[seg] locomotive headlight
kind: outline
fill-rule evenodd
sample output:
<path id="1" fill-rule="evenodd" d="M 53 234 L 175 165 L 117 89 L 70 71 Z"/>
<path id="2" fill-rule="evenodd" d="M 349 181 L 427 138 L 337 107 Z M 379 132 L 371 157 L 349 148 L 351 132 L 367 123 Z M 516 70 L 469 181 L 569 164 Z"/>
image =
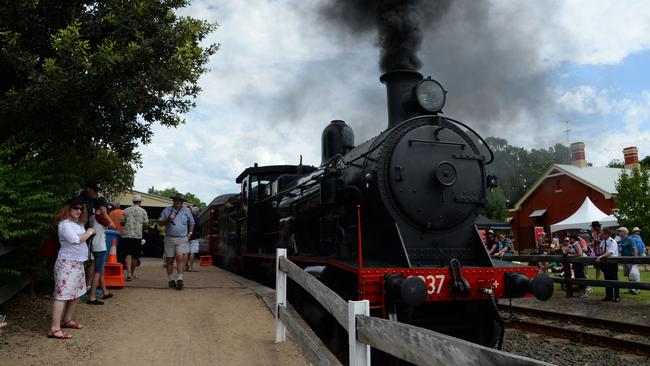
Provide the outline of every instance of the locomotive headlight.
<path id="1" fill-rule="evenodd" d="M 446 99 L 446 92 L 440 83 L 439 83 L 429 77 L 421 81 L 415 88 L 415 93 L 417 101 L 422 108 L 430 112 L 440 112 L 444 106 Z"/>

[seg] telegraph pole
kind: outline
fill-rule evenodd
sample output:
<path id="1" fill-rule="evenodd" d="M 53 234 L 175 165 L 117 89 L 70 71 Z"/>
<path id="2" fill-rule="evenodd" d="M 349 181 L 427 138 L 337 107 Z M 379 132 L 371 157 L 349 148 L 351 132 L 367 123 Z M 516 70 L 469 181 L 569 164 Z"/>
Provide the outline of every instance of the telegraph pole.
<path id="1" fill-rule="evenodd" d="M 567 143 L 567 147 L 569 152 L 569 162 L 571 159 L 571 155 L 570 140 L 570 136 L 569 134 L 571 130 L 569 127 L 569 125 L 570 121 L 568 120 L 565 121 L 566 125 L 566 129 L 564 131 L 566 134 Z"/>

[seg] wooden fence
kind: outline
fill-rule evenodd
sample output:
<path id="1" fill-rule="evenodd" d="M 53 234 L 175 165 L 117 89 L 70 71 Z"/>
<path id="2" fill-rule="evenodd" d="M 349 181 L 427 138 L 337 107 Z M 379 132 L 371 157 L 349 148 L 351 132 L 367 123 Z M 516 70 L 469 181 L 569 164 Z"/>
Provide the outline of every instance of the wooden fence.
<path id="1" fill-rule="evenodd" d="M 317 279 L 286 258 L 286 249 L 278 249 L 276 264 L 276 342 L 285 342 L 287 327 L 291 332 L 291 324 L 295 323 L 287 309 L 286 293 L 288 276 L 314 297 L 337 321 L 340 325 L 348 331 L 349 366 L 370 366 L 370 346 L 406 361 L 419 365 L 550 365 L 550 364 L 486 347 L 426 329 L 407 324 L 369 316 L 369 301 L 345 301 Z M 320 364 L 332 364 L 328 362 Z"/>
<path id="2" fill-rule="evenodd" d="M 2 304 L 10 299 L 32 282 L 31 278 L 26 276 L 20 278 L 14 279 L 4 284 L 5 285 L 0 284 L 0 304 Z M 8 254 L 13 251 L 13 247 L 0 243 L 0 257 Z"/>
<path id="3" fill-rule="evenodd" d="M 551 277 L 553 282 L 567 285 L 565 287 L 566 297 L 573 297 L 573 285 L 580 285 L 600 287 L 629 288 L 628 289 L 650 290 L 650 283 L 641 282 L 581 279 L 571 278 L 571 271 L 564 271 L 564 277 Z M 582 256 L 556 255 L 512 255 L 514 256 L 494 257 L 493 258 L 507 261 L 528 262 L 555 262 L 562 263 L 564 268 L 569 268 L 570 263 L 593 264 L 597 263 L 596 257 Z M 650 264 L 650 257 L 646 256 L 636 256 L 636 257 L 622 256 L 610 257 L 600 259 L 600 263 L 635 264 Z"/>

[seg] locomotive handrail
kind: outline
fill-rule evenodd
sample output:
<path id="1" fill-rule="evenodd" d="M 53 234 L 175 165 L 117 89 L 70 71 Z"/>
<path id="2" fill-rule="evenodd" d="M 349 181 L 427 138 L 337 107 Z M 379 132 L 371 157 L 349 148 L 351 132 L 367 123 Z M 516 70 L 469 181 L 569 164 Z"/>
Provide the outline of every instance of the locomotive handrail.
<path id="1" fill-rule="evenodd" d="M 490 366 L 505 365 L 551 365 L 551 364 L 479 345 L 430 330 L 399 322 L 369 316 L 369 304 L 368 300 L 347 302 L 313 276 L 302 269 L 288 259 L 286 249 L 277 249 L 276 272 L 276 343 L 284 342 L 286 338 L 285 333 L 287 327 L 296 337 L 305 334 L 296 328 L 296 323 L 287 310 L 286 301 L 287 277 L 293 280 L 309 293 L 349 332 L 349 366 L 370 365 L 370 346 L 416 365 L 426 365 L 437 366 L 453 364 Z M 316 357 L 318 365 L 332 365 L 332 361 L 325 357 Z M 314 347 L 307 351 L 311 354 L 318 352 Z"/>
<path id="2" fill-rule="evenodd" d="M 445 119 L 457 124 L 459 124 L 464 127 L 471 131 L 474 135 L 480 139 L 483 144 L 487 149 L 491 156 L 489 161 L 485 162 L 485 166 L 491 164 L 494 160 L 494 154 L 493 152 L 485 140 L 475 131 L 467 125 L 457 120 L 451 119 L 453 118 L 444 117 Z"/>

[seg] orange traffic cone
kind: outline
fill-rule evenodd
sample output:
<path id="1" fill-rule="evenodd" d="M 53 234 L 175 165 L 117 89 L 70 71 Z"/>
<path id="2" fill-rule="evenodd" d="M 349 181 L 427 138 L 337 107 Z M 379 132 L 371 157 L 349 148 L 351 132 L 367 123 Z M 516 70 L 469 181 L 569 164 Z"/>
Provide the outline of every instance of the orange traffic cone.
<path id="1" fill-rule="evenodd" d="M 121 263 L 118 262 L 116 250 L 117 242 L 119 236 L 119 232 L 112 230 L 106 230 L 107 241 L 111 241 L 111 246 L 108 259 L 105 265 L 104 274 L 104 278 L 107 287 L 124 287 L 124 269 Z"/>
<path id="2" fill-rule="evenodd" d="M 116 264 L 118 263 L 116 249 L 117 241 L 117 237 L 113 237 L 111 241 L 111 246 L 107 262 L 105 263 L 110 264 Z"/>

